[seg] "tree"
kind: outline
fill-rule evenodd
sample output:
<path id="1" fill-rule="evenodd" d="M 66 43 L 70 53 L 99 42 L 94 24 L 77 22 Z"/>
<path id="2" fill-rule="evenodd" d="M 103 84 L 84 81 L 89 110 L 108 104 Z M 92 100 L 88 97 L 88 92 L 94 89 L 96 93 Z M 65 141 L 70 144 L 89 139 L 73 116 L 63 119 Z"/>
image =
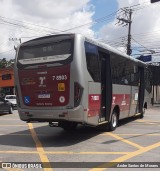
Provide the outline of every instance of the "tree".
<path id="1" fill-rule="evenodd" d="M 2 69 L 13 65 L 14 63 L 14 59 L 9 59 L 11 60 L 7 61 L 6 58 L 2 58 L 4 59 L 0 59 L 0 69 Z"/>
<path id="2" fill-rule="evenodd" d="M 6 68 L 7 67 L 7 63 L 8 63 L 6 59 L 7 58 L 4 58 L 0 60 L 0 69 Z"/>
<path id="3" fill-rule="evenodd" d="M 12 66 L 13 65 L 15 60 L 14 59 L 10 59 L 7 64 L 8 66 Z"/>

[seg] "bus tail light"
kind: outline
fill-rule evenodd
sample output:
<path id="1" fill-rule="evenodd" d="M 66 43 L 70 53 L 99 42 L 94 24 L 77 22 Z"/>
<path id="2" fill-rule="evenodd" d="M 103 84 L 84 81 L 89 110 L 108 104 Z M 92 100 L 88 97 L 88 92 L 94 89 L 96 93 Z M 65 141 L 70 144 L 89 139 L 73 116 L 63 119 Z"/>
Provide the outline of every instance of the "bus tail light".
<path id="1" fill-rule="evenodd" d="M 74 84 L 74 107 L 77 107 L 80 103 L 83 91 L 83 89 L 80 85 L 80 83 L 79 85 L 76 81 Z"/>

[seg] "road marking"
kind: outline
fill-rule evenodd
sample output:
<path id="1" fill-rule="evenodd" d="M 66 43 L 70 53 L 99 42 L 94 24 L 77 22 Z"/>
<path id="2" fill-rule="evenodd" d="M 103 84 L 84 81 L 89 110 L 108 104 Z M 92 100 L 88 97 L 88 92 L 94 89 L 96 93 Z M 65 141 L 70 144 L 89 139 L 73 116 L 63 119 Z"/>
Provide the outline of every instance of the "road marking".
<path id="1" fill-rule="evenodd" d="M 36 151 L 0 151 L 0 154 L 38 154 L 40 152 Z"/>
<path id="2" fill-rule="evenodd" d="M 60 152 L 62 151 L 58 151 L 56 152 L 44 152 L 47 154 L 75 154 L 79 155 L 88 154 L 94 154 L 99 155 L 112 154 L 110 155 L 119 154 L 128 154 L 128 152 L 76 152 L 64 151 Z"/>
<path id="3" fill-rule="evenodd" d="M 19 119 L 1 119 L 0 117 L 0 120 L 6 120 L 4 121 L 11 120 L 17 120 L 22 121 Z"/>
<path id="4" fill-rule="evenodd" d="M 151 122 L 160 123 L 160 121 L 147 120 L 136 120 L 136 122 Z"/>
<path id="5" fill-rule="evenodd" d="M 140 124 L 138 125 L 143 124 L 141 125 L 148 124 L 160 124 L 159 122 L 133 122 L 130 124 Z"/>
<path id="6" fill-rule="evenodd" d="M 49 160 L 47 156 L 45 154 L 45 150 L 44 150 L 42 145 L 39 139 L 38 138 L 36 133 L 34 129 L 32 124 L 30 123 L 28 123 L 29 129 L 31 133 L 31 135 L 35 143 L 36 147 L 37 150 L 39 155 L 44 167 L 47 167 L 43 169 L 46 171 L 52 171 L 51 166 L 49 162 Z M 46 161 L 47 163 L 48 164 L 45 163 Z"/>
<path id="7" fill-rule="evenodd" d="M 24 171 L 24 170 L 17 168 L 9 168 L 4 170 L 11 171 Z"/>
<path id="8" fill-rule="evenodd" d="M 144 134 L 127 134 L 119 133 L 114 135 L 125 136 L 160 136 L 160 134 L 153 133 L 152 135 L 152 133 Z M 0 136 L 5 136 L 3 135 L 8 136 L 30 136 L 30 134 L 18 134 L 12 133 L 14 134 L 10 133 L 12 134 L 0 134 Z M 46 136 L 51 137 L 52 136 L 53 138 L 53 135 L 39 134 L 35 134 L 38 136 Z M 106 133 L 102 134 L 99 135 L 106 135 Z"/>
<path id="9" fill-rule="evenodd" d="M 32 134 L 14 134 L 10 133 L 12 134 L 0 134 L 0 136 L 4 136 L 2 135 L 9 136 L 30 136 Z M 43 136 L 50 136 L 52 135 L 39 134 L 36 135 Z"/>
<path id="10" fill-rule="evenodd" d="M 60 154 L 75 155 L 75 154 L 77 155 L 90 154 L 105 155 L 112 154 L 110 155 L 115 155 L 120 154 L 120 155 L 124 154 L 128 154 L 130 152 L 89 152 L 91 151 L 85 152 L 80 152 L 64 151 L 45 151 L 44 154 L 58 154 L 56 155 Z M 0 154 L 39 154 L 39 152 L 37 151 L 0 151 Z"/>
<path id="11" fill-rule="evenodd" d="M 133 146 L 140 149 L 143 148 L 143 147 L 137 144 L 123 138 L 115 134 L 111 133 L 107 132 L 109 133 L 106 133 L 106 135 L 109 135 L 123 142 Z"/>
<path id="12" fill-rule="evenodd" d="M 105 163 L 102 165 L 96 168 L 91 169 L 88 171 L 101 171 L 105 170 L 109 167 L 113 167 L 115 165 L 114 162 L 119 162 L 117 163 L 123 162 L 134 157 L 149 151 L 155 148 L 160 147 L 160 142 L 159 142 L 157 143 L 156 143 L 152 145 L 145 147 L 142 148 L 133 152 L 131 152 L 123 156 L 113 160 L 106 164 Z M 102 168 L 99 168 L 100 167 Z"/>
<path id="13" fill-rule="evenodd" d="M 157 133 L 153 134 L 152 133 L 144 134 L 123 134 L 119 133 L 121 134 L 116 134 L 114 135 L 127 136 L 160 136 L 160 134 L 155 134 Z"/>
<path id="14" fill-rule="evenodd" d="M 6 127 L 12 126 L 10 127 L 14 126 L 12 127 L 16 126 L 14 127 L 21 126 L 28 126 L 26 125 L 0 125 L 0 126 L 4 127 L 2 126 L 8 126 Z"/>
<path id="15" fill-rule="evenodd" d="M 159 125 L 160 123 L 155 123 L 147 122 L 143 122 L 141 123 L 132 123 L 129 125 Z"/>
<path id="16" fill-rule="evenodd" d="M 146 124 L 158 125 L 160 125 L 160 123 L 152 123 L 154 122 L 150 123 L 152 122 Z"/>

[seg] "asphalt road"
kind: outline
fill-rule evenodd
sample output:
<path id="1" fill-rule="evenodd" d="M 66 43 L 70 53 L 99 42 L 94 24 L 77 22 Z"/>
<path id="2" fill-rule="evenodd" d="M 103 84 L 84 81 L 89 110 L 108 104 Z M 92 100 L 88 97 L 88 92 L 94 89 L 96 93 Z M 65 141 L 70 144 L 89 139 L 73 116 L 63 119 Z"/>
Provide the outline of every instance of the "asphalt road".
<path id="1" fill-rule="evenodd" d="M 139 170 L 147 170 L 147 171 L 160 169 L 156 168 L 160 162 L 160 107 L 155 107 L 147 110 L 144 118 L 142 119 L 132 118 L 121 121 L 118 128 L 113 132 L 101 132 L 94 128 L 79 126 L 75 132 L 67 132 L 60 128 L 52 128 L 48 126 L 48 123 L 26 123 L 20 120 L 17 111 L 14 111 L 14 114 L 10 114 L 0 115 L 0 161 L 4 168 L 1 170 L 19 171 L 26 170 L 36 170 L 31 168 L 33 167 L 41 167 L 43 162 L 46 168 L 38 168 L 37 170 L 46 170 L 44 171 L 59 170 L 67 171 L 74 170 L 88 170 L 90 171 L 113 170 L 117 169 L 119 171 L 126 169 L 127 170 L 135 170 L 135 168 Z M 10 162 L 14 162 L 12 164 L 15 168 L 10 168 Z M 120 166 L 113 162 L 123 163 Z M 109 168 L 107 167 L 120 167 L 118 168 Z M 149 163 L 151 162 L 159 162 L 159 163 Z M 29 166 L 30 168 L 24 168 Z"/>

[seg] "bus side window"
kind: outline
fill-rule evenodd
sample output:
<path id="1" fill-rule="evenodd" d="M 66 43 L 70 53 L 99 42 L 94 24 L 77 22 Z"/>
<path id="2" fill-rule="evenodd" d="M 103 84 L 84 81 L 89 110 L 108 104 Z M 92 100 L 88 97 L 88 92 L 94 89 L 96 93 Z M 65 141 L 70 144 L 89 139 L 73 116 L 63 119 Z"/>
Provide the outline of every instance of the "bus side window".
<path id="1" fill-rule="evenodd" d="M 131 82 L 132 80 L 131 85 L 134 86 L 139 86 L 140 72 L 135 72 L 137 73 L 132 73 L 131 76 Z"/>
<path id="2" fill-rule="evenodd" d="M 90 43 L 86 42 L 85 43 L 86 60 L 87 66 L 88 71 L 92 78 L 95 82 L 100 82 L 100 71 L 99 64 L 98 53 L 97 46 L 94 45 Z"/>
<path id="3" fill-rule="evenodd" d="M 126 59 L 123 58 L 117 55 L 113 54 L 111 54 L 111 62 L 112 78 L 112 83 L 115 84 L 125 85 L 126 84 L 127 86 L 128 82 L 128 79 L 126 77 L 126 67 L 125 69 L 126 63 Z"/>

